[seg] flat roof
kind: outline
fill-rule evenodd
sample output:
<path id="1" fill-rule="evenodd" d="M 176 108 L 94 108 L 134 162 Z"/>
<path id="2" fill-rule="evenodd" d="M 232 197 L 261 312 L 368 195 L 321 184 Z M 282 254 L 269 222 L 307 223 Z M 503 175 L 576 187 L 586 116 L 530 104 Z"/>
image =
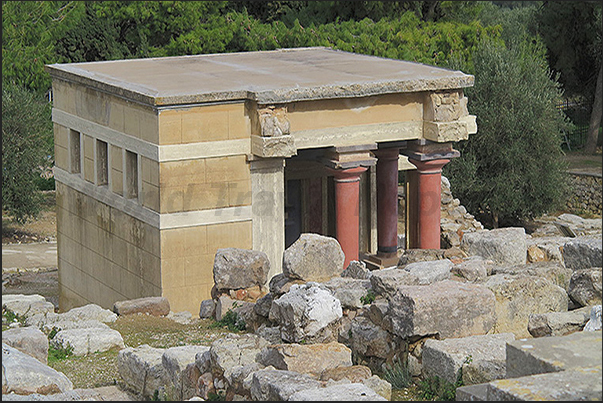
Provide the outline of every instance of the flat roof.
<path id="1" fill-rule="evenodd" d="M 274 104 L 308 100 L 359 97 L 386 94 L 463 88 L 473 86 L 474 76 L 457 71 L 418 63 L 358 54 L 321 47 L 230 53 L 78 63 L 46 65 L 46 70 L 52 77 L 81 84 L 139 102 L 156 106 L 249 100 L 254 100 L 261 104 Z"/>

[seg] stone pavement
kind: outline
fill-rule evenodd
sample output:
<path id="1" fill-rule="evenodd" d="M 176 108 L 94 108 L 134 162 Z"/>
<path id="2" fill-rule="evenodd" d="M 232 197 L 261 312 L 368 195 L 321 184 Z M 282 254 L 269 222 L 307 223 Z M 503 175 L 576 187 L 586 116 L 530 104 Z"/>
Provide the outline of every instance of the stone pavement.
<path id="1" fill-rule="evenodd" d="M 34 243 L 12 244 L 2 244 L 2 272 L 7 273 L 19 271 L 34 271 L 38 269 L 57 268 L 57 242 L 51 243 Z"/>
<path id="2" fill-rule="evenodd" d="M 602 331 L 578 331 L 565 336 L 515 340 L 507 343 L 506 360 L 507 378 L 476 385 L 465 386 L 457 389 L 456 401 L 510 401 L 543 400 L 547 401 L 576 400 L 602 400 Z"/>

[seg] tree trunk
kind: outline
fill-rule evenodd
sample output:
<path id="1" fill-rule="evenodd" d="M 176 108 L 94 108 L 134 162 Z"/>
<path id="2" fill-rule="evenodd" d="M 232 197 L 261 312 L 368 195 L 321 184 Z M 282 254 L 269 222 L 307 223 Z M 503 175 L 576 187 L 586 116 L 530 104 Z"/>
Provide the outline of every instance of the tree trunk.
<path id="1" fill-rule="evenodd" d="M 603 110 L 602 106 L 603 92 L 603 63 L 601 63 L 596 85 L 595 94 L 590 120 L 586 144 L 583 153 L 588 155 L 595 154 L 598 137 L 599 129 L 601 122 Z"/>

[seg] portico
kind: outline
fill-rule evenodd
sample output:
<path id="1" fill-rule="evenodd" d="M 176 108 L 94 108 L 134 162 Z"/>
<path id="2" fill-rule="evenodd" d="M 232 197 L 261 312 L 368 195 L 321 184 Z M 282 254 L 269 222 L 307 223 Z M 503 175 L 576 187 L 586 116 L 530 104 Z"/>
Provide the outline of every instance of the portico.
<path id="1" fill-rule="evenodd" d="M 473 85 L 473 76 L 460 72 L 414 63 L 349 53 L 325 48 L 302 48 L 271 51 L 48 65 L 53 84 L 60 290 L 60 307 L 66 309 L 92 302 L 108 308 L 116 301 L 149 296 L 167 296 L 174 310 L 197 311 L 201 301 L 211 296 L 213 259 L 218 248 L 235 247 L 265 251 L 271 261 L 270 277 L 281 272 L 283 250 L 305 231 L 336 237 L 345 253 L 345 264 L 367 255 L 375 265 L 386 266 L 397 260 L 398 171 L 408 168 L 409 244 L 410 248 L 439 248 L 439 198 L 441 167 L 459 155 L 452 144 L 476 132 L 475 117 L 468 114 L 463 88 Z"/>

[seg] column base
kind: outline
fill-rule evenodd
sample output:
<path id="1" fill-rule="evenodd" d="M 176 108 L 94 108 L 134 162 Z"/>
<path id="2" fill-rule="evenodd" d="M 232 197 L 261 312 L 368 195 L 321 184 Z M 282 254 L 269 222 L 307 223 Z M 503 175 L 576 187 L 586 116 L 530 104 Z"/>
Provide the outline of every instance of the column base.
<path id="1" fill-rule="evenodd" d="M 368 270 L 377 270 L 389 268 L 393 267 L 397 267 L 400 258 L 398 254 L 394 256 L 384 257 L 386 256 L 380 256 L 377 254 L 361 254 L 360 258 L 367 266 Z"/>

